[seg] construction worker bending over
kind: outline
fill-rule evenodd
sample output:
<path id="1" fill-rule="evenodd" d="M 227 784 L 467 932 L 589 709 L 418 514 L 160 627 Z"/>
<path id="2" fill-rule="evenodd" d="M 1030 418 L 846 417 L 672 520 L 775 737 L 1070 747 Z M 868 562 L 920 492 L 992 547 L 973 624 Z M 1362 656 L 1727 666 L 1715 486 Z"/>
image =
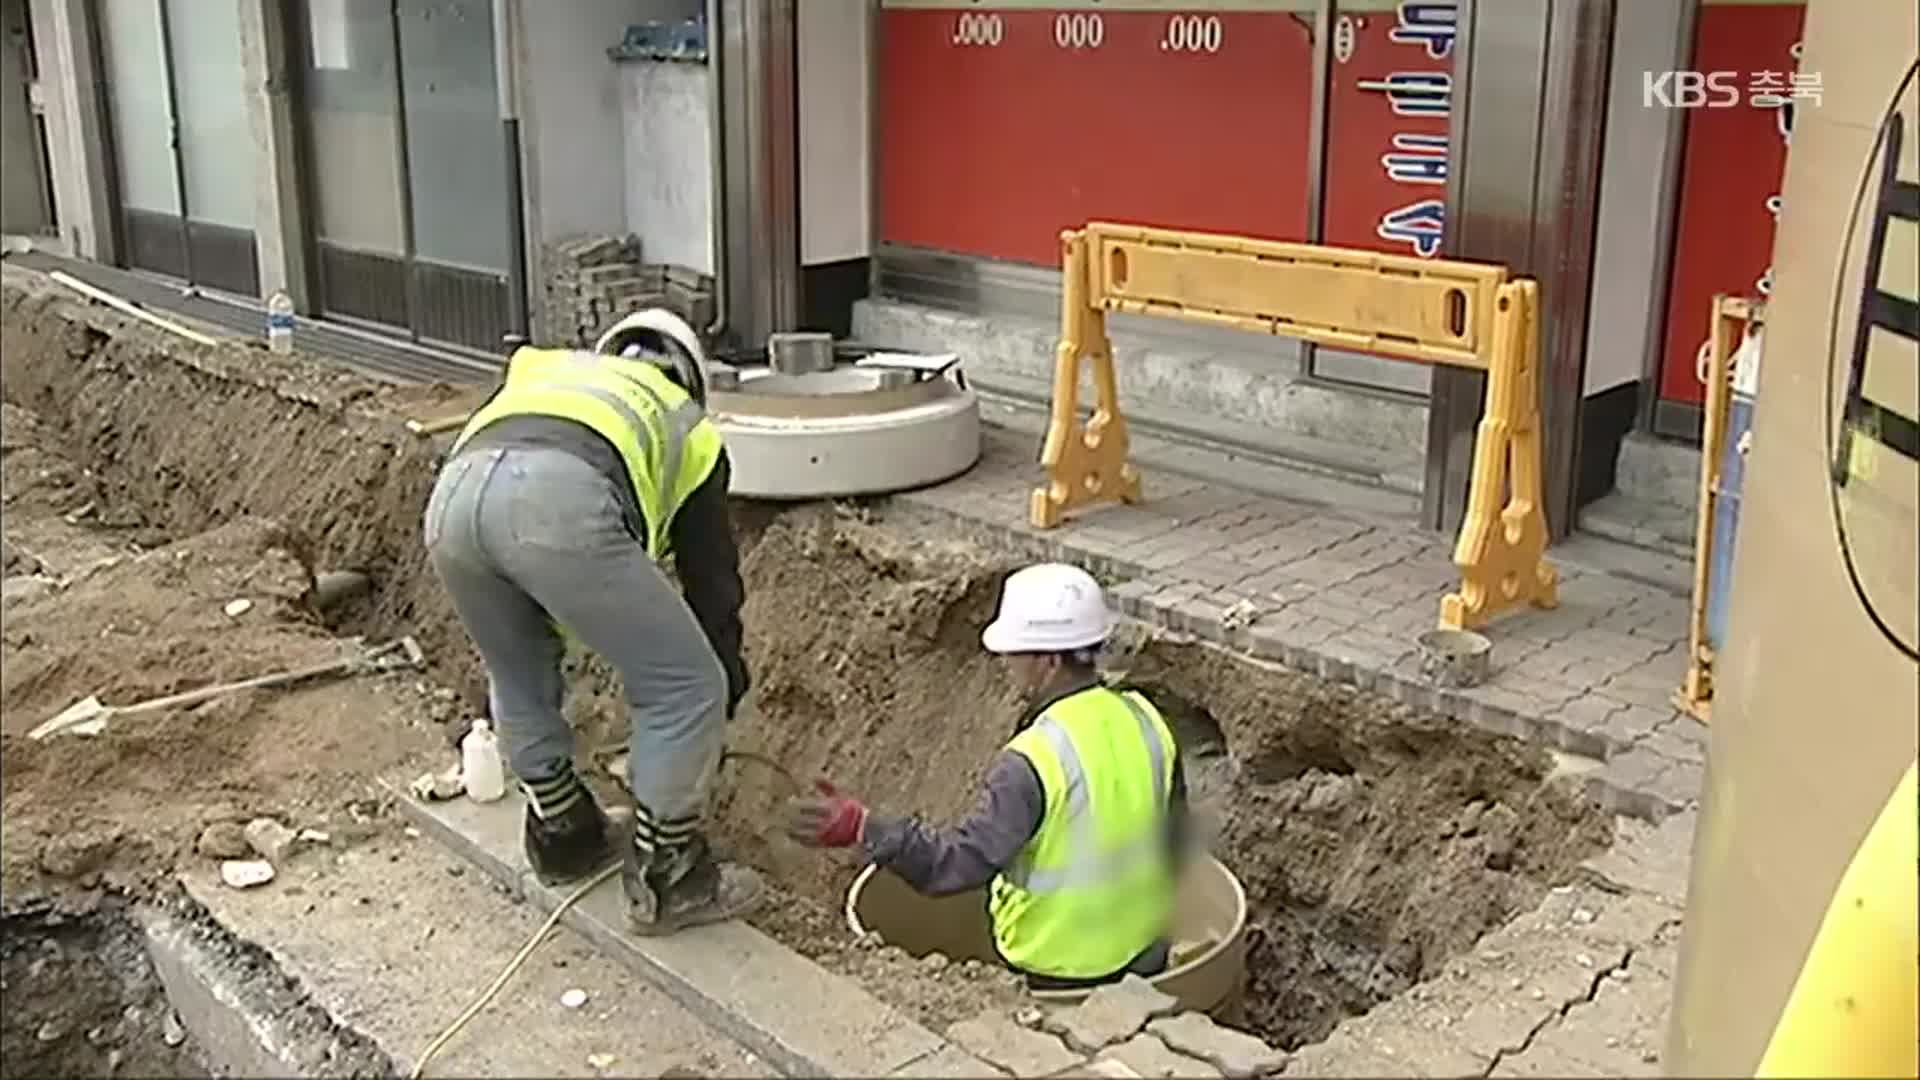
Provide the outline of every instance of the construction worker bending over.
<path id="1" fill-rule="evenodd" d="M 1068 989 L 1113 981 L 1128 973 L 1156 975 L 1168 964 L 1174 887 L 1185 831 L 1186 791 L 1173 737 L 1158 710 L 1139 693 L 1107 687 L 1095 672 L 1095 656 L 1109 634 L 1110 618 L 1101 588 L 1087 573 L 1069 565 L 1042 564 L 1020 570 L 1006 579 L 996 620 L 981 635 L 985 649 L 1005 657 L 1009 673 L 1034 702 L 1004 750 L 993 761 L 974 812 L 954 830 L 932 830 L 914 818 L 881 816 L 822 780 L 815 796 L 795 800 L 789 811 L 788 835 L 809 847 L 861 847 L 867 857 L 927 896 L 951 895 L 990 885 L 989 910 L 996 951 L 1036 989 Z"/>
<path id="2" fill-rule="evenodd" d="M 489 675 L 491 713 L 510 766 L 528 799 L 523 838 L 530 866 L 550 885 L 579 880 L 621 858 L 629 914 L 637 932 L 658 933 L 741 915 L 759 898 L 760 882 L 750 869 L 717 864 L 701 831 L 706 790 L 721 753 L 724 723 L 750 685 L 741 651 L 742 587 L 726 499 L 730 470 L 721 437 L 704 414 L 704 350 L 689 325 L 666 311 L 630 315 L 601 342 L 601 352 L 523 348 L 512 354 L 502 386 L 468 421 L 439 475 L 425 515 L 425 544 Z M 572 732 L 563 714 L 562 626 L 620 673 L 631 722 L 628 780 L 636 805 L 631 836 L 619 837 L 575 770 Z M 684 599 L 657 564 L 675 556 Z"/>

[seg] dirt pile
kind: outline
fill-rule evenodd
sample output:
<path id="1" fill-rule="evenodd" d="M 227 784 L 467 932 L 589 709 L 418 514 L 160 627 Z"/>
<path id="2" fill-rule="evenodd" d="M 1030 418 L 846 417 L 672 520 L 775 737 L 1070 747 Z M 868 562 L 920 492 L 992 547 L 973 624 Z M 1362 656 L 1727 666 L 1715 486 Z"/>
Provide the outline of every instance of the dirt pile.
<path id="1" fill-rule="evenodd" d="M 78 915 L 45 908 L 0 916 L 0 985 L 8 1005 L 0 1011 L 0 1053 L 11 1076 L 99 1076 L 112 1075 L 200 1077 L 210 1076 L 171 1010 L 134 927 L 116 907 L 106 905 Z"/>
<path id="2" fill-rule="evenodd" d="M 340 614 L 336 627 L 376 637 L 412 632 L 435 659 L 442 678 L 478 704 L 485 686 L 447 601 L 425 565 L 419 544 L 420 514 L 435 474 L 437 449 L 404 431 L 404 418 L 445 412 L 472 390 L 385 387 L 325 365 L 237 344 L 204 349 L 98 310 L 86 310 L 35 277 L 8 270 L 0 312 L 0 397 L 34 416 L 71 461 L 83 464 L 82 478 L 100 524 L 136 546 L 152 547 L 246 517 L 273 519 L 300 545 L 294 554 L 309 566 L 366 571 L 378 585 L 370 601 Z M 8 495 L 31 465 L 25 461 L 6 475 Z"/>
<path id="3" fill-rule="evenodd" d="M 419 572 L 402 546 L 416 515 L 392 486 L 423 490 L 404 470 L 432 457 L 408 437 L 344 404 L 366 399 L 366 384 L 309 375 L 279 388 L 251 350 L 180 356 L 177 346 L 124 328 L 92 329 L 65 304 L 21 288 L 9 270 L 0 333 L 0 388 L 6 396 L 0 444 L 7 596 L 0 634 L 0 758 L 4 758 L 6 841 L 0 864 L 11 905 L 43 887 L 103 880 L 141 890 L 190 852 L 204 827 L 269 814 L 348 843 L 369 827 L 375 779 L 442 743 L 425 719 L 457 712 L 419 678 L 363 677 L 286 693 L 242 692 L 194 708 L 114 720 L 109 736 L 28 740 L 25 732 L 90 694 L 113 706 L 335 659 L 353 651 L 309 607 L 314 564 L 363 567 L 401 584 L 348 615 L 351 625 L 376 632 L 411 617 Z M 432 609 L 420 636 L 445 642 L 445 621 Z M 463 639 L 447 668 L 460 678 L 468 655 Z"/>

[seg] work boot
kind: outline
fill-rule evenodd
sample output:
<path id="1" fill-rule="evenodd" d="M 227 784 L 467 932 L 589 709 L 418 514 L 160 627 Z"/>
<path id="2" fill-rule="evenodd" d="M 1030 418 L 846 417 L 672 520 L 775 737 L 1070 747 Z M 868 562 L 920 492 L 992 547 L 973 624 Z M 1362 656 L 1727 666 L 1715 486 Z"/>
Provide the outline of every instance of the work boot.
<path id="1" fill-rule="evenodd" d="M 529 863 L 540 881 L 549 886 L 562 886 L 582 879 L 611 864 L 617 856 L 613 843 L 614 837 L 608 818 L 591 794 L 583 788 L 578 797 L 548 821 L 540 818 L 530 802 L 525 813 L 524 846 Z"/>
<path id="2" fill-rule="evenodd" d="M 704 837 L 696 835 L 685 844 L 644 854 L 632 843 L 626 845 L 622 876 L 630 923 L 635 933 L 656 937 L 694 926 L 742 917 L 757 905 L 764 889 L 758 873 L 749 868 L 716 861 Z"/>

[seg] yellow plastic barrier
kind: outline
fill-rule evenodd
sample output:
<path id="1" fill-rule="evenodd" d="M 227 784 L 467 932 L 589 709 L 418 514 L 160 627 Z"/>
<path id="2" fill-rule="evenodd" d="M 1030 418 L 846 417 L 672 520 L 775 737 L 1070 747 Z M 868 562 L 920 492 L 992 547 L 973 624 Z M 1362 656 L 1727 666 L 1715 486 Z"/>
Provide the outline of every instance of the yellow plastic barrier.
<path id="1" fill-rule="evenodd" d="M 1673 694 L 1674 705 L 1704 724 L 1711 723 L 1713 649 L 1707 640 L 1707 610 L 1722 458 L 1726 439 L 1731 397 L 1732 356 L 1747 330 L 1765 325 L 1765 304 L 1723 294 L 1714 297 L 1702 372 L 1706 381 L 1701 462 L 1698 492 L 1694 575 L 1689 623 L 1689 665 L 1680 688 Z"/>
<path id="2" fill-rule="evenodd" d="M 1463 583 L 1441 601 L 1440 626 L 1471 627 L 1517 605 L 1557 606 L 1557 572 L 1542 558 L 1549 538 L 1542 505 L 1536 282 L 1509 279 L 1503 267 L 1163 229 L 1095 223 L 1063 233 L 1063 306 L 1048 433 L 1041 459 L 1050 481 L 1031 494 L 1029 516 L 1035 528 L 1052 528 L 1071 510 L 1100 502 L 1140 500 L 1140 475 L 1128 461 L 1128 440 L 1105 323 L 1107 312 L 1143 314 L 1293 338 L 1340 349 L 1363 350 L 1416 362 L 1482 369 L 1488 373 L 1487 397 L 1477 436 L 1468 505 L 1454 553 Z M 1078 420 L 1082 363 L 1092 364 L 1097 398 L 1089 421 Z"/>

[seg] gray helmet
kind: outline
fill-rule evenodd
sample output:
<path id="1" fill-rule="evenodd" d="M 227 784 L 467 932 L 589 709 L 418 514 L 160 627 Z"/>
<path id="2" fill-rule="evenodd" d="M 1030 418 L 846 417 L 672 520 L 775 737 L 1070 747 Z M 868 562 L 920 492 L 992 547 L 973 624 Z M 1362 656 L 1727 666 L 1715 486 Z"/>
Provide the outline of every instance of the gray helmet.
<path id="1" fill-rule="evenodd" d="M 647 360 L 658 366 L 696 401 L 704 405 L 706 398 L 705 368 L 708 357 L 698 335 L 686 321 L 676 314 L 663 308 L 652 308 L 628 314 L 604 333 L 595 344 L 596 353 Z"/>

